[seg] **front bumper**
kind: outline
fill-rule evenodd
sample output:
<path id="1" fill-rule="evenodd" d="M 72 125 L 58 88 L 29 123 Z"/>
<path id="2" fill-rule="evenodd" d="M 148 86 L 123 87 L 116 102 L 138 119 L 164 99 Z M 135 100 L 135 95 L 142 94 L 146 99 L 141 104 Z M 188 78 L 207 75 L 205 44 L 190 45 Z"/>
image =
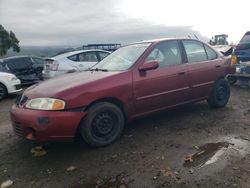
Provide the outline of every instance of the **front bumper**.
<path id="1" fill-rule="evenodd" d="M 21 84 L 22 83 L 18 80 L 16 81 L 12 81 L 11 84 L 8 85 L 7 88 L 9 94 L 16 93 L 22 91 Z"/>
<path id="2" fill-rule="evenodd" d="M 76 132 L 81 120 L 86 114 L 86 112 L 82 112 L 60 111 L 49 111 L 33 110 L 27 109 L 20 107 L 20 109 L 17 105 L 13 105 L 10 112 L 10 115 L 14 132 L 19 136 L 30 140 L 41 141 L 71 141 L 74 139 Z"/>

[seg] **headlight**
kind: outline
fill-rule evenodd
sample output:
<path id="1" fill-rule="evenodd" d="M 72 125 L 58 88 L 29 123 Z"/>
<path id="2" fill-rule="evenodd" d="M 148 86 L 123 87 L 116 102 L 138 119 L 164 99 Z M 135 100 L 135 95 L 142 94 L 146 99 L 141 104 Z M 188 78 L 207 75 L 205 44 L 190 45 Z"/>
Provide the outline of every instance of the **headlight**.
<path id="1" fill-rule="evenodd" d="M 10 81 L 14 81 L 19 79 L 14 75 L 7 75 L 6 78 Z"/>
<path id="2" fill-rule="evenodd" d="M 29 100 L 28 101 L 25 106 L 25 107 L 30 109 L 45 110 L 61 110 L 65 109 L 65 102 L 63 100 L 51 98 L 37 98 Z"/>

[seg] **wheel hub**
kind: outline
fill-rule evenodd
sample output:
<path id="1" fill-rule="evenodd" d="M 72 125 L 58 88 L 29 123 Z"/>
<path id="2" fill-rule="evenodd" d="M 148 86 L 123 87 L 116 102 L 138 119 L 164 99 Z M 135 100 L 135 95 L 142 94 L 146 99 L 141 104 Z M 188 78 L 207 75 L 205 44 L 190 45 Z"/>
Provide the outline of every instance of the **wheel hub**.
<path id="1" fill-rule="evenodd" d="M 226 88 L 222 86 L 218 89 L 217 95 L 217 99 L 219 100 L 223 100 L 225 98 L 226 94 Z"/>
<path id="2" fill-rule="evenodd" d="M 113 130 L 114 124 L 114 120 L 111 114 L 107 113 L 102 113 L 98 115 L 97 115 L 93 121 L 93 129 L 95 134 L 99 136 L 107 135 L 108 134 Z"/>

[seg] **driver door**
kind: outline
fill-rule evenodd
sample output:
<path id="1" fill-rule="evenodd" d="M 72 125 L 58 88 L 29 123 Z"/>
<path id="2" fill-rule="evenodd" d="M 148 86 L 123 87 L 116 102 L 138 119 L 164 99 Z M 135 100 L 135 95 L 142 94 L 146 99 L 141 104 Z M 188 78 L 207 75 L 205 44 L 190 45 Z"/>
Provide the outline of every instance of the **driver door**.
<path id="1" fill-rule="evenodd" d="M 188 100 L 189 96 L 189 88 L 187 80 L 186 71 L 186 64 L 183 64 L 182 55 L 179 43 L 176 39 L 175 40 L 162 42 L 155 47 L 144 61 L 146 63 L 153 60 L 159 62 L 159 66 L 156 70 L 142 71 L 134 70 L 134 89 L 135 105 L 136 113 L 141 114 L 158 110 L 168 107 L 183 103 Z"/>

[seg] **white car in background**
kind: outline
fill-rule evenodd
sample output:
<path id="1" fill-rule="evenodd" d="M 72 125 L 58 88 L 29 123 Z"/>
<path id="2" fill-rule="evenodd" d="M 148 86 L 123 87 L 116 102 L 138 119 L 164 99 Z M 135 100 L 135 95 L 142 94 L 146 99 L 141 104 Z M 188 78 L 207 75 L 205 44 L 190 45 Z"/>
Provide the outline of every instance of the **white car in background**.
<path id="1" fill-rule="evenodd" d="M 92 50 L 82 50 L 69 52 L 55 56 L 51 58 L 46 59 L 45 62 L 43 73 L 43 78 L 46 79 L 61 75 L 66 73 L 77 72 L 81 71 L 86 70 L 90 68 L 110 54 L 112 52 L 102 50 L 94 49 Z"/>
<path id="2" fill-rule="evenodd" d="M 7 96 L 9 94 L 16 93 L 22 90 L 21 87 L 21 81 L 13 74 L 8 73 L 4 72 L 0 72 L 0 100 L 1 100 Z"/>

